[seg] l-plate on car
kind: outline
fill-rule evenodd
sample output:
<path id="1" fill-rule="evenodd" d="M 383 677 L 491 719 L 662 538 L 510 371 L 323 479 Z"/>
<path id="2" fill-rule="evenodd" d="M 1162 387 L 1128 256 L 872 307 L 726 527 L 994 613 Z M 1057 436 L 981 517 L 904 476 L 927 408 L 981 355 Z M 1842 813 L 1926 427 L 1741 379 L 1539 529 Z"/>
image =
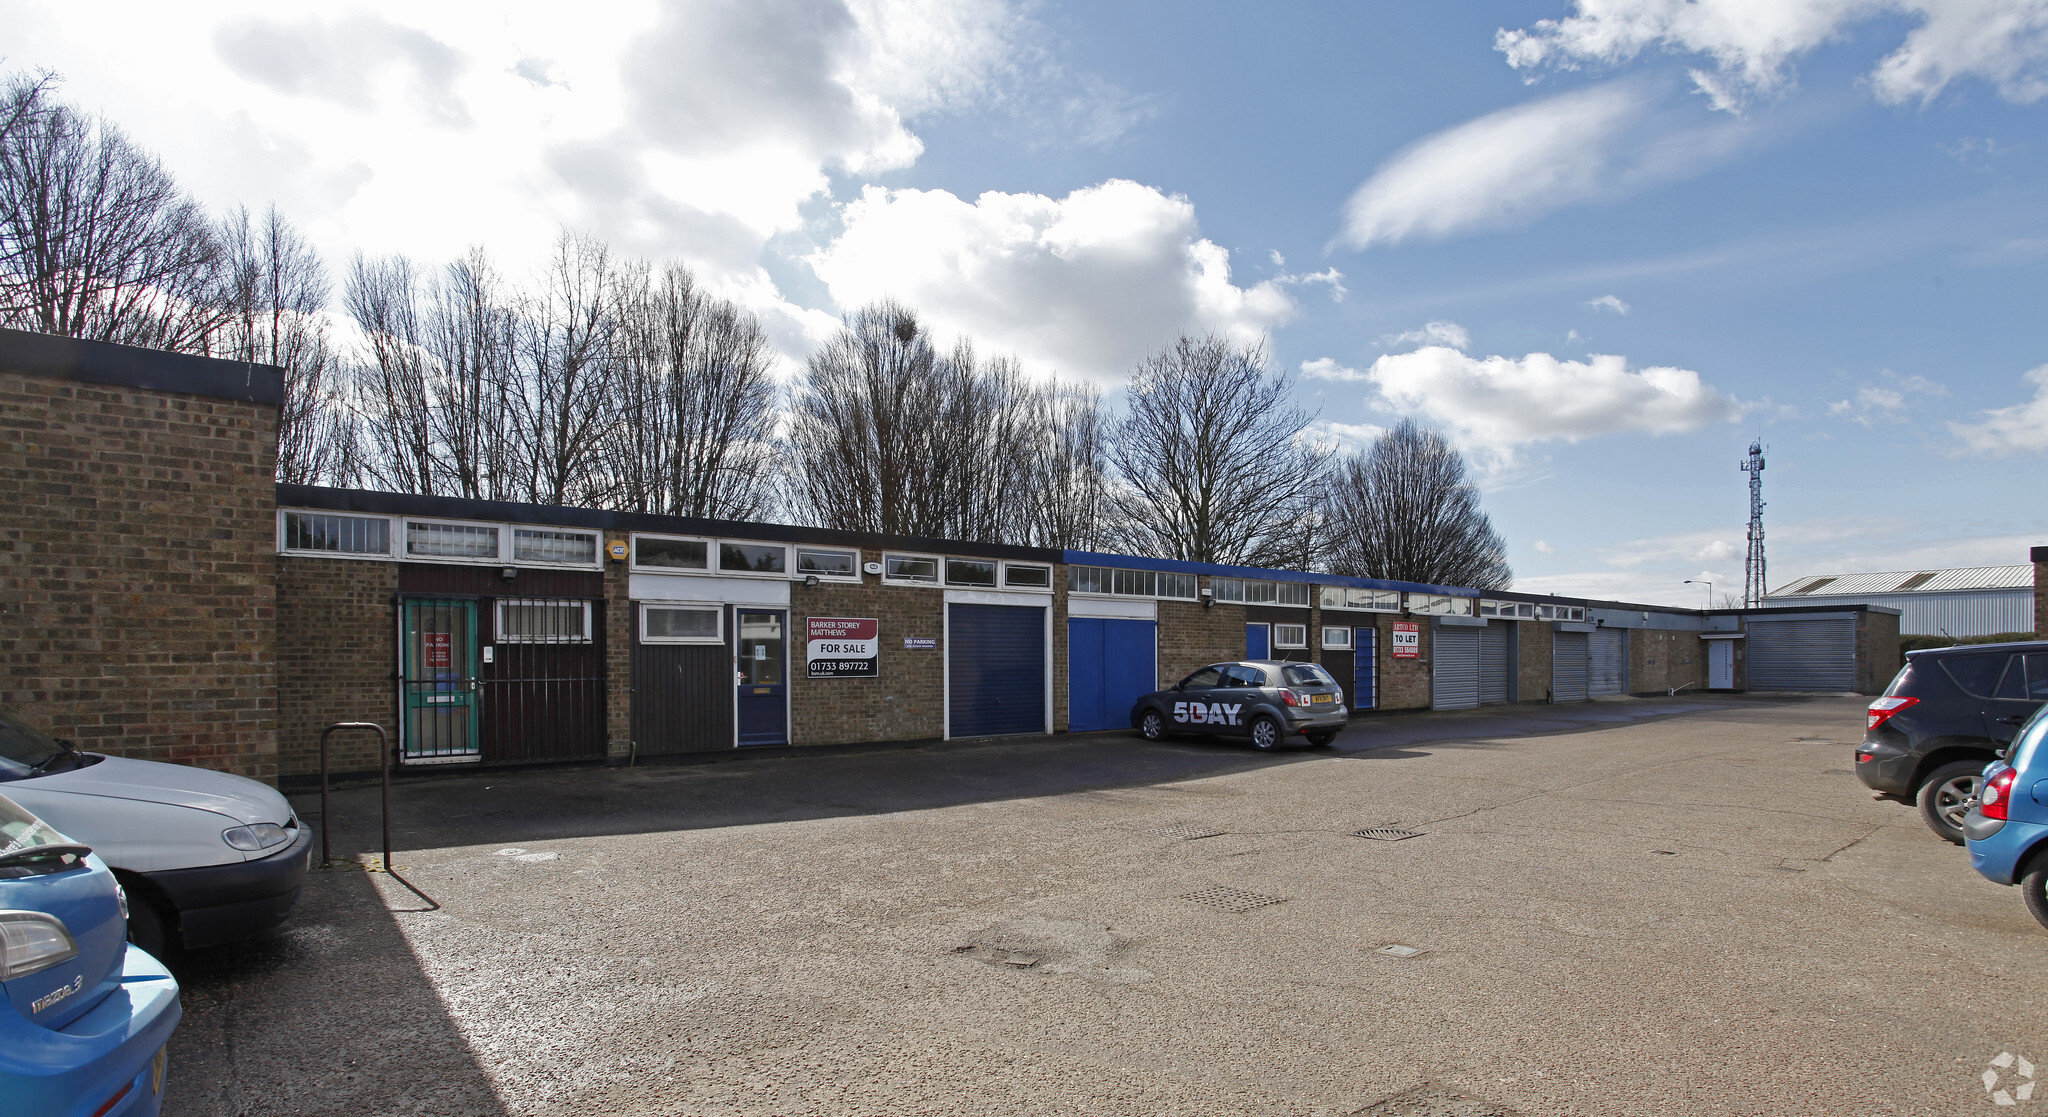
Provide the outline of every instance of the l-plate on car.
<path id="1" fill-rule="evenodd" d="M 1136 700 L 1130 722 L 1148 740 L 1160 740 L 1175 733 L 1196 733 L 1245 739 L 1261 752 L 1278 748 L 1288 736 L 1304 736 L 1311 745 L 1328 745 L 1350 718 L 1340 685 L 1319 664 L 1301 662 L 1261 660 L 1220 662 L 1203 667 L 1169 689 L 1152 692 Z"/>

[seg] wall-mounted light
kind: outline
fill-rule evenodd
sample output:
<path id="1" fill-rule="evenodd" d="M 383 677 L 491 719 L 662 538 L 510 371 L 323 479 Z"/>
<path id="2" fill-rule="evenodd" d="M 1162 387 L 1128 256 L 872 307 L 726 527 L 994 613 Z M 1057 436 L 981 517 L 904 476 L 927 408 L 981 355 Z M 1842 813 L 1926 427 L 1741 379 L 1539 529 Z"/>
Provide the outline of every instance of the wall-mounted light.
<path id="1" fill-rule="evenodd" d="M 506 581 L 511 581 L 515 579 L 517 575 L 517 569 L 513 567 L 503 567 L 500 573 L 501 578 Z"/>
<path id="2" fill-rule="evenodd" d="M 816 588 L 819 584 L 819 578 L 814 574 L 805 576 L 804 585 L 808 588 Z"/>
<path id="3" fill-rule="evenodd" d="M 1206 609 L 1212 608 L 1214 603 L 1213 596 L 1213 590 L 1207 587 L 1204 587 L 1199 590 L 1199 596 L 1203 607 Z"/>

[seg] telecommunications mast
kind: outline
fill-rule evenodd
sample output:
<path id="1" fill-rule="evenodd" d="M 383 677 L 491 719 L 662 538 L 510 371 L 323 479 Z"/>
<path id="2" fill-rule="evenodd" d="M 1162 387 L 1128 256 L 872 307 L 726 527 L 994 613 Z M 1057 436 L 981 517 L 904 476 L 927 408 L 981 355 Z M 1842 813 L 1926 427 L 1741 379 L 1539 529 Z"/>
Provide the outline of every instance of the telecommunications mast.
<path id="1" fill-rule="evenodd" d="M 1761 496 L 1761 474 L 1765 467 L 1764 450 L 1759 440 L 1751 444 L 1747 457 L 1738 468 L 1749 474 L 1750 507 L 1743 601 L 1744 608 L 1761 607 L 1766 592 L 1765 534 L 1762 515 L 1765 504 Z"/>

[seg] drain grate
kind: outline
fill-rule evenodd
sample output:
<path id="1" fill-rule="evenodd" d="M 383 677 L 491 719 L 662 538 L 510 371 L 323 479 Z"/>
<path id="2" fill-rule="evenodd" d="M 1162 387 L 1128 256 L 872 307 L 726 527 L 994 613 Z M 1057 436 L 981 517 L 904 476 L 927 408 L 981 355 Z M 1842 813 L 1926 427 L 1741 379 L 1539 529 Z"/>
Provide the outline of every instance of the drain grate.
<path id="1" fill-rule="evenodd" d="M 1354 831 L 1350 836 L 1381 841 L 1398 841 L 1421 836 L 1421 832 L 1389 827 L 1376 827 Z"/>
<path id="2" fill-rule="evenodd" d="M 1159 836 L 1175 838 L 1181 840 L 1195 840 L 1224 835 L 1225 831 L 1195 823 L 1177 823 L 1148 829 L 1144 833 Z"/>
<path id="3" fill-rule="evenodd" d="M 1183 900 L 1200 905 L 1236 914 L 1241 914 L 1261 908 L 1286 902 L 1285 898 L 1262 894 L 1224 886 L 1216 886 L 1197 890 L 1177 897 Z"/>

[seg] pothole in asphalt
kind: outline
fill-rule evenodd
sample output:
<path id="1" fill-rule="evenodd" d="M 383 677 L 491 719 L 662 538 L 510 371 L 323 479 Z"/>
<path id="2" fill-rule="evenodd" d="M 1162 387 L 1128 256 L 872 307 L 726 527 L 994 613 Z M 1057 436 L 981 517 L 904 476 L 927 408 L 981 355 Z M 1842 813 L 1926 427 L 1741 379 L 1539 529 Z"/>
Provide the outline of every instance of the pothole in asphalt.
<path id="1" fill-rule="evenodd" d="M 1235 914 L 1243 914 L 1262 908 L 1287 902 L 1285 898 L 1224 886 L 1212 886 L 1181 895 L 1177 898 L 1191 903 Z"/>
<path id="2" fill-rule="evenodd" d="M 1085 980 L 1120 985 L 1141 984 L 1155 979 L 1152 971 L 1130 964 L 1126 957 L 1134 944 L 1110 932 L 1107 924 L 1030 915 L 1002 922 L 975 936 L 973 942 L 954 948 L 953 953 L 1002 970 L 1077 976 Z"/>
<path id="3" fill-rule="evenodd" d="M 1355 1117 L 1518 1117 L 1516 1112 L 1500 1104 L 1484 1100 L 1440 1084 L 1431 1082 L 1383 1099 L 1354 1112 Z"/>

